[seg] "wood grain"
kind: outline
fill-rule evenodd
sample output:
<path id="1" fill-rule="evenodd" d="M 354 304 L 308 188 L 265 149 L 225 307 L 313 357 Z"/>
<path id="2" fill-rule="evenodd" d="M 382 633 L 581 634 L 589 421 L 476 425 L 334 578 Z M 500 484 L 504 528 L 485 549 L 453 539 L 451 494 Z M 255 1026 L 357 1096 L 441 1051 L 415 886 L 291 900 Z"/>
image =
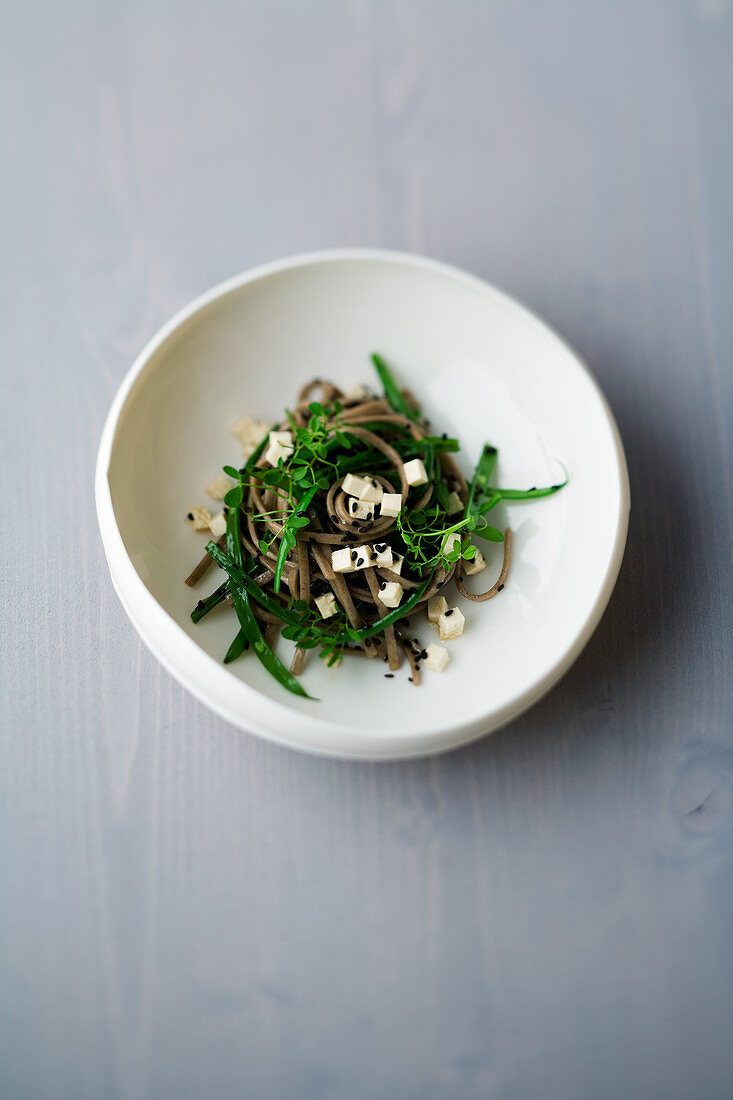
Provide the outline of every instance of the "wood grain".
<path id="1" fill-rule="evenodd" d="M 2 327 L 3 602 L 0 800 L 1 1096 L 74 1100 L 225 1097 L 423 1100 L 729 1097 L 733 1088 L 731 537 L 733 78 L 733 13 L 727 0 L 656 2 L 374 2 L 46 3 L 5 5 L 0 36 Z M 618 416 L 632 473 L 633 519 L 623 574 L 604 621 L 571 673 L 538 707 L 508 729 L 464 751 L 421 763 L 363 766 L 305 758 L 246 737 L 216 719 L 182 691 L 142 647 L 112 591 L 97 535 L 92 493 L 94 455 L 108 403 L 136 351 L 174 310 L 214 282 L 265 259 L 335 243 L 407 248 L 463 265 L 518 295 L 564 333 L 593 366 Z"/>

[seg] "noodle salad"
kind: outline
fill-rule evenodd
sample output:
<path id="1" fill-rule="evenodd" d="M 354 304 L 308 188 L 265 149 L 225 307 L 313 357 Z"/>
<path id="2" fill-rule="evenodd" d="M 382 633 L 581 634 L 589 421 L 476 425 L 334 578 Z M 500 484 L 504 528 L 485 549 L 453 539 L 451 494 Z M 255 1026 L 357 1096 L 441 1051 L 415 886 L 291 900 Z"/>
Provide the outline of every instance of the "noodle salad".
<path id="1" fill-rule="evenodd" d="M 222 511 L 213 516 L 207 507 L 197 506 L 186 516 L 194 529 L 212 533 L 203 558 L 185 581 L 196 586 L 213 562 L 227 574 L 223 582 L 191 611 L 195 623 L 221 605 L 233 607 L 239 628 L 223 660 L 228 664 L 250 651 L 287 691 L 309 698 L 300 678 L 307 652 L 314 650 L 332 668 L 348 655 L 386 662 L 390 679 L 406 659 L 412 684 L 420 684 L 422 668 L 442 673 L 450 659 L 448 644 L 462 635 L 465 620 L 459 606 L 449 606 L 445 593 L 452 580 L 460 596 L 472 602 L 486 602 L 503 590 L 511 564 L 512 531 L 491 526 L 485 516 L 503 500 L 529 500 L 554 494 L 568 482 L 523 490 L 504 489 L 491 485 L 497 459 L 497 448 L 485 443 L 469 482 L 452 456 L 459 451 L 459 440 L 434 433 L 410 391 L 400 388 L 383 358 L 371 356 L 383 393 L 378 395 L 363 385 L 344 393 L 332 383 L 315 377 L 304 386 L 281 422 L 271 425 L 245 418 L 234 427 L 246 460 L 240 469 L 230 466 L 206 488 L 212 498 L 223 502 Z M 487 567 L 476 540 L 503 544 L 503 563 L 492 586 L 476 594 L 465 581 Z M 414 618 L 425 611 L 440 640 L 424 647 L 414 635 Z M 279 634 L 295 644 L 289 668 L 274 649 Z"/>

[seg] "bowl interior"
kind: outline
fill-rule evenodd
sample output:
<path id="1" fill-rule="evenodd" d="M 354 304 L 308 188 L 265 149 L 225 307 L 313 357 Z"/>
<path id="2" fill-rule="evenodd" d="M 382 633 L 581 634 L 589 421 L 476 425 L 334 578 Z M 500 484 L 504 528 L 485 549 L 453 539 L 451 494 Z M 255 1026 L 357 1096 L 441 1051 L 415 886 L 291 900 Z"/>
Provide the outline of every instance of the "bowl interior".
<path id="1" fill-rule="evenodd" d="M 195 626 L 188 617 L 195 601 L 218 585 L 222 575 L 213 567 L 195 591 L 183 585 L 184 578 L 201 555 L 208 536 L 192 533 L 185 517 L 192 505 L 209 503 L 203 488 L 227 464 L 240 465 L 239 447 L 228 429 L 241 415 L 277 420 L 305 380 L 317 374 L 345 386 L 374 380 L 368 354 L 378 349 L 419 398 L 437 433 L 446 431 L 462 440 L 459 460 L 468 475 L 486 439 L 499 447 L 497 483 L 514 488 L 559 481 L 561 460 L 571 475 L 568 488 L 550 499 L 504 507 L 498 518 L 515 529 L 514 563 L 505 592 L 485 605 L 457 600 L 467 618 L 464 637 L 449 644 L 451 663 L 444 675 L 427 673 L 417 690 L 402 672 L 388 680 L 382 663 L 352 659 L 328 671 L 313 653 L 308 659 L 303 681 L 319 702 L 304 701 L 281 690 L 251 654 L 211 676 L 212 692 L 222 673 L 272 699 L 271 720 L 285 727 L 299 713 L 317 724 L 333 724 L 345 738 L 355 728 L 376 739 L 495 725 L 548 683 L 559 662 L 573 652 L 603 591 L 616 547 L 624 490 L 615 431 L 597 387 L 570 349 L 530 313 L 490 287 L 440 267 L 378 256 L 344 256 L 300 262 L 231 287 L 187 316 L 149 355 L 124 401 L 114 433 L 108 479 L 115 519 L 129 558 L 150 594 L 200 649 L 219 662 L 237 629 L 233 611 L 222 608 Z M 488 569 L 473 580 L 477 592 L 489 586 L 500 565 L 501 547 L 483 543 Z M 436 638 L 427 621 L 414 619 L 414 634 L 425 644 Z M 251 692 L 241 691 L 241 724 L 246 727 Z M 280 642 L 280 654 L 287 657 L 290 643 Z"/>

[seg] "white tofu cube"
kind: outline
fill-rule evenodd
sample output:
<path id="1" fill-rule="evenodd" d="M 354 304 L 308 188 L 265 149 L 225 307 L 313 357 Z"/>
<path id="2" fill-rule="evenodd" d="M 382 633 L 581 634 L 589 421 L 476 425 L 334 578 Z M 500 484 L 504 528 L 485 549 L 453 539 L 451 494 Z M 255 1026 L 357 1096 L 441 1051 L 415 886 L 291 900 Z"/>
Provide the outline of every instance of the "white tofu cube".
<path id="1" fill-rule="evenodd" d="M 198 531 L 207 530 L 211 521 L 212 516 L 208 509 L 204 506 L 200 506 L 192 509 L 189 513 L 187 517 L 194 530 Z"/>
<path id="2" fill-rule="evenodd" d="M 460 548 L 461 540 L 461 533 L 456 531 L 457 532 L 452 532 L 445 536 L 441 548 L 443 553 L 448 553 L 457 548 Z"/>
<path id="3" fill-rule="evenodd" d="M 332 551 L 331 561 L 332 569 L 337 573 L 353 572 L 355 568 L 352 558 L 352 552 L 350 548 L 346 547 L 342 549 Z"/>
<path id="4" fill-rule="evenodd" d="M 375 503 L 380 503 L 384 495 L 384 491 L 381 485 L 374 479 L 370 478 L 366 478 L 366 488 L 361 491 L 360 500 Z"/>
<path id="5" fill-rule="evenodd" d="M 456 491 L 452 491 L 449 496 L 448 509 L 448 514 L 451 515 L 464 511 L 464 505 L 459 495 Z"/>
<path id="6" fill-rule="evenodd" d="M 449 608 L 439 617 L 438 622 L 440 641 L 452 640 L 461 636 L 463 632 L 465 622 L 465 618 L 459 608 Z"/>
<path id="7" fill-rule="evenodd" d="M 381 499 L 381 503 L 380 516 L 387 517 L 393 518 L 398 516 L 402 507 L 402 494 L 398 493 L 384 493 Z"/>
<path id="8" fill-rule="evenodd" d="M 267 422 L 254 420 L 248 417 L 244 417 L 235 423 L 231 429 L 231 433 L 240 443 L 243 457 L 248 458 L 266 435 L 269 426 Z"/>
<path id="9" fill-rule="evenodd" d="M 326 619 L 337 613 L 338 606 L 333 593 L 327 593 L 315 599 L 315 603 L 322 618 Z"/>
<path id="10" fill-rule="evenodd" d="M 393 554 L 393 559 L 392 564 L 389 568 L 394 572 L 399 575 L 401 575 L 403 563 L 404 563 L 404 556 L 395 554 Z"/>
<path id="11" fill-rule="evenodd" d="M 463 565 L 463 573 L 470 576 L 480 572 L 486 568 L 486 563 L 480 550 L 477 550 L 475 557 L 470 560 L 464 560 Z"/>
<path id="12" fill-rule="evenodd" d="M 348 502 L 347 508 L 349 515 L 355 518 L 370 521 L 374 519 L 375 504 L 371 501 L 359 499 L 351 497 Z"/>
<path id="13" fill-rule="evenodd" d="M 391 608 L 395 608 L 399 606 L 402 598 L 403 590 L 400 584 L 396 582 L 385 582 L 384 587 L 380 587 L 379 598 L 382 604 Z"/>
<path id="14" fill-rule="evenodd" d="M 226 533 L 226 517 L 223 512 L 212 517 L 209 523 L 209 529 L 212 535 L 216 538 L 219 538 Z"/>
<path id="15" fill-rule="evenodd" d="M 446 611 L 448 606 L 445 597 L 439 595 L 431 597 L 428 601 L 428 606 L 427 611 L 429 622 L 436 624 L 440 616 Z"/>
<path id="16" fill-rule="evenodd" d="M 423 667 L 438 672 L 443 672 L 450 660 L 450 656 L 446 648 L 435 643 L 431 643 L 426 650 L 427 655 L 423 662 Z"/>
<path id="17" fill-rule="evenodd" d="M 374 565 L 374 561 L 371 547 L 367 545 L 357 546 L 352 553 L 352 561 L 356 570 L 360 570 L 368 568 Z M 356 552 L 356 558 L 353 557 Z"/>
<path id="18" fill-rule="evenodd" d="M 213 499 L 218 500 L 222 500 L 234 483 L 227 475 L 222 474 L 210 482 L 206 487 L 206 493 Z"/>
<path id="19" fill-rule="evenodd" d="M 415 458 L 404 464 L 405 477 L 409 486 L 416 486 L 427 483 L 428 479 L 426 470 L 423 462 L 420 458 Z"/>
<path id="20" fill-rule="evenodd" d="M 368 488 L 368 484 L 365 479 L 349 473 L 344 477 L 342 484 L 343 491 L 348 495 L 358 499 L 362 497 L 362 493 Z"/>
<path id="21" fill-rule="evenodd" d="M 281 458 L 285 463 L 292 455 L 295 448 L 278 439 L 271 441 L 266 451 L 266 461 L 272 466 L 276 466 Z"/>
<path id="22" fill-rule="evenodd" d="M 372 391 L 365 384 L 357 384 L 350 388 L 344 395 L 347 400 L 360 401 L 364 401 L 373 396 Z"/>
<path id="23" fill-rule="evenodd" d="M 269 437 L 270 443 L 279 442 L 286 446 L 293 446 L 293 441 L 292 432 L 289 430 L 271 430 L 269 433 Z"/>
<path id="24" fill-rule="evenodd" d="M 391 568 L 393 563 L 393 553 L 392 548 L 387 542 L 379 542 L 374 544 L 372 548 L 374 556 L 375 565 L 378 567 L 384 567 Z"/>

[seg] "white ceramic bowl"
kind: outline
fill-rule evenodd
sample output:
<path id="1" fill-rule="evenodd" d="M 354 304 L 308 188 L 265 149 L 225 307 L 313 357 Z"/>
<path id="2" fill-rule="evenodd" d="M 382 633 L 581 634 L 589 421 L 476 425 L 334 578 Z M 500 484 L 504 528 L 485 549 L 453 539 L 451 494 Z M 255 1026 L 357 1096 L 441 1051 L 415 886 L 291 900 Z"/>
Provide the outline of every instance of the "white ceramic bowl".
<path id="1" fill-rule="evenodd" d="M 607 403 L 586 367 L 560 338 L 526 309 L 486 283 L 442 264 L 407 255 L 366 250 L 344 250 L 300 256 L 265 266 L 223 283 L 182 310 L 151 341 L 132 366 L 112 405 L 100 444 L 96 477 L 98 519 L 113 582 L 127 613 L 150 650 L 187 689 L 234 725 L 286 745 L 328 755 L 377 760 L 423 755 L 468 742 L 508 722 L 542 696 L 572 664 L 596 627 L 615 584 L 626 538 L 629 504 L 628 478 L 621 442 Z M 485 439 L 499 447 L 497 483 L 511 488 L 556 482 L 561 459 L 571 476 L 567 489 L 550 498 L 505 507 L 503 517 L 515 531 L 514 561 L 505 592 L 485 605 L 459 601 L 466 616 L 465 636 L 449 644 L 452 661 L 444 674 L 426 673 L 416 689 L 403 673 L 385 680 L 383 663 L 346 659 L 338 670 L 327 670 L 314 654 L 308 660 L 303 681 L 318 702 L 292 696 L 271 679 L 251 654 L 226 667 L 220 661 L 237 628 L 233 611 L 221 608 L 195 626 L 188 617 L 195 601 L 218 584 L 222 574 L 213 567 L 195 592 L 182 581 L 202 553 L 206 535 L 193 535 L 184 517 L 193 505 L 208 502 L 203 489 L 225 463 L 239 465 L 239 450 L 228 429 L 242 415 L 277 420 L 304 380 L 319 374 L 345 386 L 374 380 L 368 355 L 378 349 L 420 400 L 435 429 L 460 437 L 464 470 L 469 473 Z M 481 591 L 499 569 L 502 547 L 482 544 L 490 568 L 475 579 Z M 433 630 L 425 623 L 416 632 L 427 645 Z"/>

